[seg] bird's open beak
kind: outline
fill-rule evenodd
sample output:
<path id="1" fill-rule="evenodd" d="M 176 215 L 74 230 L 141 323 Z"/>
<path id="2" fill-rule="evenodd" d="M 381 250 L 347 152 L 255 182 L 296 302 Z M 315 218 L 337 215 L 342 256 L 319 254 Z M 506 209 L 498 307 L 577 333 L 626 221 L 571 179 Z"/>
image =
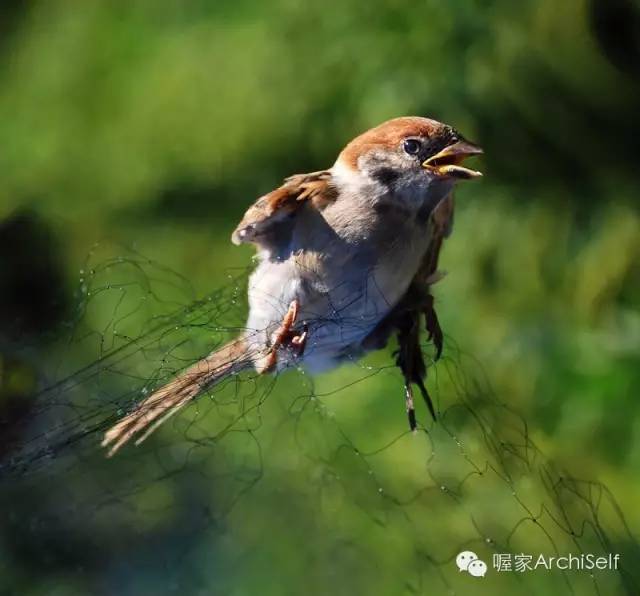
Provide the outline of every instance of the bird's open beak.
<path id="1" fill-rule="evenodd" d="M 459 141 L 446 147 L 440 152 L 424 161 L 422 165 L 424 168 L 445 177 L 461 179 L 470 179 L 482 176 L 482 173 L 465 167 L 461 165 L 466 158 L 482 154 L 482 149 L 478 146 L 466 141 Z"/>

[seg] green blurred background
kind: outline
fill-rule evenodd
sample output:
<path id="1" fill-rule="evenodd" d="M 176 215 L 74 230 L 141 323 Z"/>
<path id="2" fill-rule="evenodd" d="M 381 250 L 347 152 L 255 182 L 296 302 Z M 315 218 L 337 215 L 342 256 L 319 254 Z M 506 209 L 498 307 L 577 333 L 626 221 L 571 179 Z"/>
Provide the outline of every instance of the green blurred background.
<path id="1" fill-rule="evenodd" d="M 637 532 L 640 527 L 640 424 L 637 388 L 640 383 L 640 182 L 640 3 L 634 0 L 477 0 L 302 3 L 298 0 L 132 1 L 126 3 L 12 0 L 0 9 L 0 453 L 3 458 L 0 582 L 9 594 L 538 594 L 639 594 Z M 401 384 L 388 351 L 312 380 L 295 370 L 279 379 L 231 383 L 180 416 L 143 447 L 106 461 L 97 447 L 99 436 L 83 417 L 116 415 L 149 384 L 204 353 L 243 322 L 243 269 L 250 264 L 252 249 L 230 246 L 229 235 L 248 204 L 290 174 L 328 167 L 348 139 L 371 126 L 398 115 L 426 115 L 445 121 L 484 147 L 483 181 L 459 188 L 455 230 L 441 258 L 448 275 L 435 289 L 440 319 L 447 336 L 444 360 L 432 369 L 429 382 L 442 418 L 417 436 L 407 434 Z M 452 559 L 466 547 L 489 562 L 493 553 L 621 552 L 626 572 L 495 572 L 480 580 L 458 572 Z M 58 379 L 123 345 L 128 358 L 64 389 L 45 390 Z M 49 451 L 44 464 L 11 467 L 26 443 Z M 179 335 L 159 335 L 148 352 L 134 341 L 158 322 Z"/>

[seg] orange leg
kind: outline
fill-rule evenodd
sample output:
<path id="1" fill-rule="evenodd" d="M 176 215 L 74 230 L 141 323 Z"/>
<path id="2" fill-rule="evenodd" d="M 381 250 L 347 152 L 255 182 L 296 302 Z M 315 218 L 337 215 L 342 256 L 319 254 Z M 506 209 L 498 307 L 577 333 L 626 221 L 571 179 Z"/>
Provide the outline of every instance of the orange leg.
<path id="1" fill-rule="evenodd" d="M 277 363 L 278 351 L 282 346 L 289 346 L 296 351 L 297 356 L 301 356 L 306 345 L 307 333 L 306 325 L 302 334 L 298 335 L 294 335 L 292 329 L 296 321 L 299 309 L 299 304 L 297 300 L 293 300 L 290 305 L 288 310 L 284 317 L 282 322 L 276 331 L 273 338 L 273 342 L 266 360 L 264 371 L 267 372 L 272 370 Z"/>
<path id="2" fill-rule="evenodd" d="M 308 335 L 308 330 L 305 324 L 302 334 L 295 336 L 291 338 L 291 344 L 296 350 L 298 356 L 301 356 L 303 353 L 305 348 Z"/>

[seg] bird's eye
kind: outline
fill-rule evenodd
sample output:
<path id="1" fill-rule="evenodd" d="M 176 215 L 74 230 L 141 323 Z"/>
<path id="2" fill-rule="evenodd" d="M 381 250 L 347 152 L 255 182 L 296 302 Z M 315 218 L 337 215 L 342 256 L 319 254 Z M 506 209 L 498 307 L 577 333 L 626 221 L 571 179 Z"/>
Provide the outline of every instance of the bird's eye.
<path id="1" fill-rule="evenodd" d="M 406 153 L 410 155 L 415 155 L 419 152 L 421 148 L 421 144 L 418 140 L 414 139 L 406 139 L 403 144 L 403 148 Z"/>

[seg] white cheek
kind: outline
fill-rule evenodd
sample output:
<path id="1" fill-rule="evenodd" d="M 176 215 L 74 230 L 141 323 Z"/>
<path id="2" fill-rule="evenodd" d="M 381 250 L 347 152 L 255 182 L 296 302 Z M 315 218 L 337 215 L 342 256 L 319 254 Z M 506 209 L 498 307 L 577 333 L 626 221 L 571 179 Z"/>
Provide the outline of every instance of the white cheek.
<path id="1" fill-rule="evenodd" d="M 331 168 L 332 179 L 334 183 L 338 188 L 347 189 L 351 191 L 355 191 L 362 187 L 370 182 L 369 178 L 362 173 L 359 169 L 355 169 L 346 164 L 339 158 Z"/>

